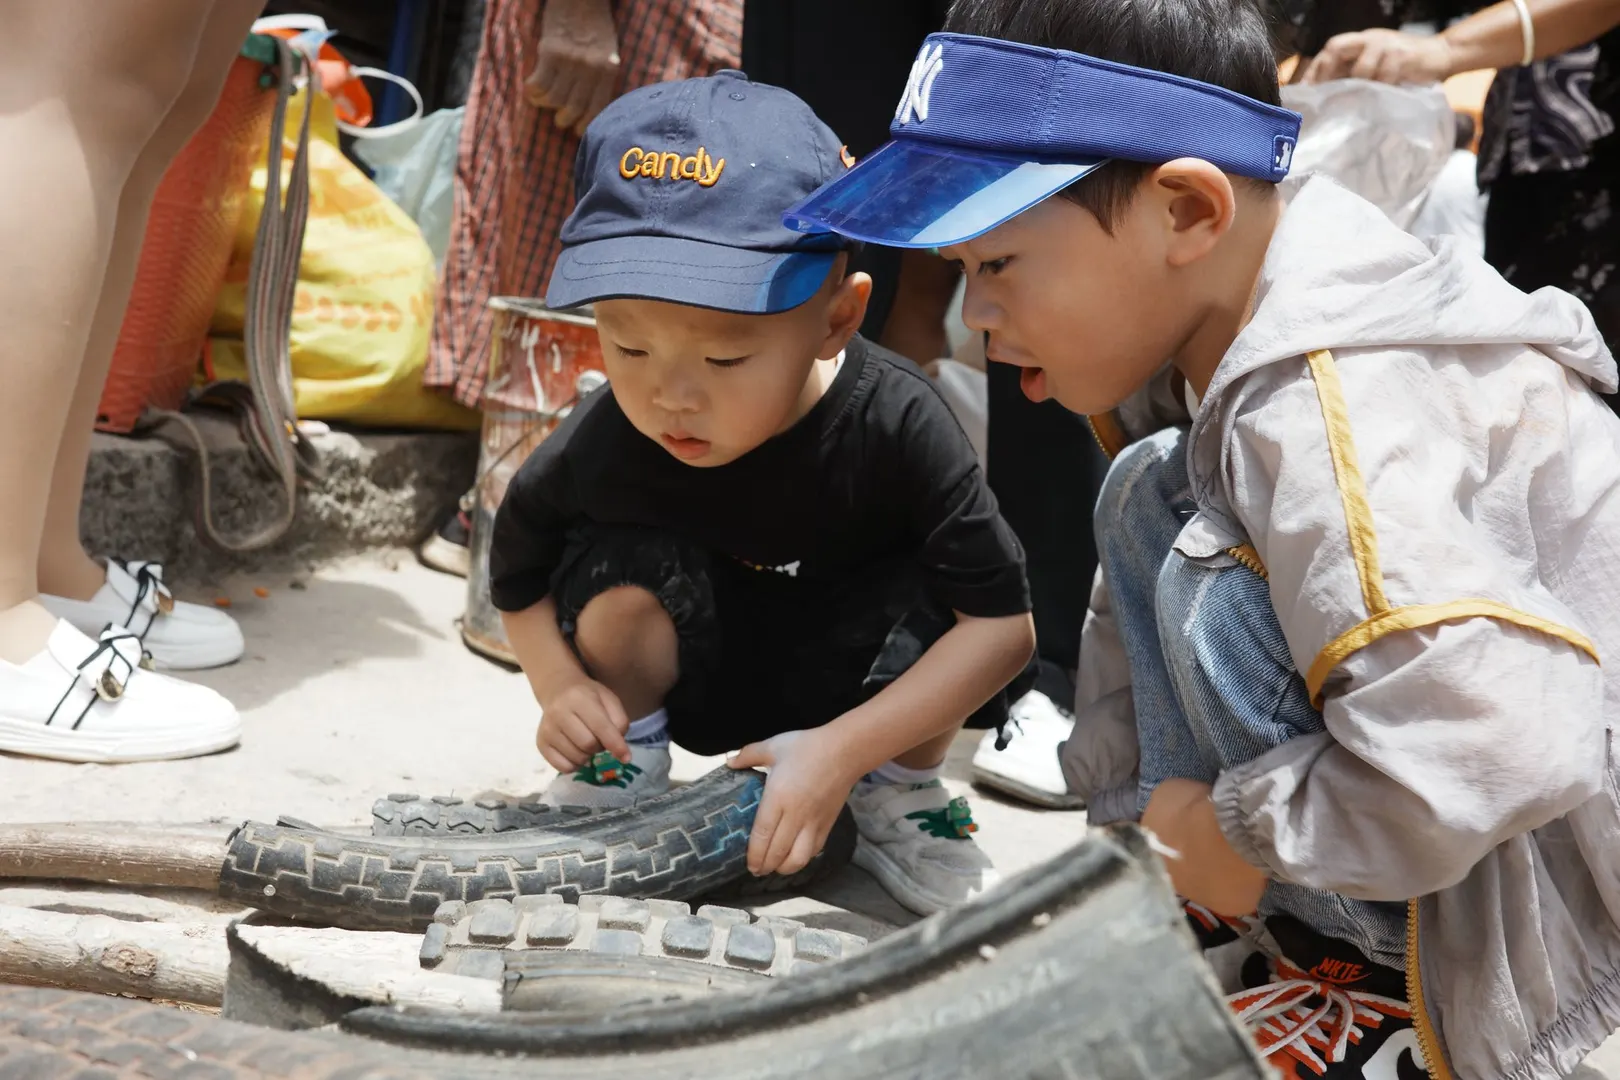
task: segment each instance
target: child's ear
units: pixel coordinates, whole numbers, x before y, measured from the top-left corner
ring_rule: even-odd
[[[827,337],[818,355],[822,359],[833,359],[841,352],[859,329],[864,321],[873,285],[871,277],[865,271],[846,274],[834,290],[827,308]]]
[[[1230,229],[1236,216],[1237,198],[1230,178],[1216,166],[1200,159],[1186,158],[1169,162],[1155,170],[1149,179],[1148,186],[1163,228],[1166,257],[1172,267],[1183,267],[1196,262],[1207,255]]]

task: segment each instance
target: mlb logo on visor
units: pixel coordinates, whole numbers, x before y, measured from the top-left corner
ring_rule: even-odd
[[[1290,172],[1301,116],[1215,85],[1071,52],[960,34],[930,34],[914,64],[890,128],[891,142],[784,214],[784,224],[804,232],[832,231],[854,239],[895,247],[936,248],[962,243],[997,227],[1114,159],[1160,164],[1184,157],[1201,158],[1228,173],[1276,183]]]
[[[914,117],[920,121],[927,121],[930,95],[935,81],[943,69],[943,45],[934,45],[931,50],[926,44],[914,62],[907,84],[895,113],[895,121],[902,126],[909,124]]]
[[[1274,168],[1286,174],[1290,169],[1296,141],[1285,136],[1278,136],[1275,141]]]

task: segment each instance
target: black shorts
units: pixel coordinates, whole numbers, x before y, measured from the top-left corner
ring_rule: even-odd
[[[592,524],[573,531],[550,586],[562,632],[572,647],[579,614],[592,599],[610,589],[633,584],[655,594],[677,628],[679,680],[665,701],[672,741],[699,755],[721,754],[786,731],[820,727],[863,703],[908,669],[956,623],[952,611],[928,600],[917,568],[887,565],[830,589],[814,588],[767,570],[756,570],[660,530]],[[972,728],[1002,727],[1011,703],[1034,685],[1034,660],[1026,671],[977,710],[967,724]]]

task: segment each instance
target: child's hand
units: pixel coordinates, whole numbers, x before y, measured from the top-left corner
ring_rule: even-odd
[[[526,82],[529,101],[537,107],[555,109],[555,125],[582,135],[588,123],[614,99],[621,64],[612,12],[607,0],[549,0],[545,5],[534,70]]]
[[[769,775],[749,843],[747,860],[749,871],[757,877],[773,873],[792,874],[802,869],[820,852],[858,777],[849,777],[840,755],[821,729],[787,732],[768,740],[746,746],[727,762],[733,768],[769,767]]]
[[[595,753],[605,749],[623,763],[631,760],[631,751],[625,737],[630,722],[617,695],[605,685],[587,679],[569,684],[542,705],[543,713],[536,742],[544,759],[561,773],[570,772],[586,765]]]
[[[1219,827],[1209,785],[1188,779],[1166,779],[1153,790],[1140,822],[1177,854],[1166,858],[1166,866],[1177,893],[1222,915],[1241,918],[1254,912],[1270,879],[1265,872],[1248,864],[1232,847]]]

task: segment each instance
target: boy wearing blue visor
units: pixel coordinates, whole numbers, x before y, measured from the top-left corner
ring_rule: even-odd
[[[555,803],[621,807],[668,791],[671,741],[703,756],[738,751],[731,764],[770,770],[747,853],[753,873],[796,872],[816,854],[847,799],[860,833],[855,859],[907,907],[924,914],[972,898],[997,879],[977,844],[966,798],[952,798],[938,777],[949,743],[967,720],[998,727],[1029,684],[1034,632],[1020,546],[998,512],[970,443],[928,378],[912,364],[857,337],[872,282],[849,268],[850,242],[833,232],[798,233],[782,226],[781,213],[849,165],[837,138],[793,95],[731,73],[638,89],[613,103],[587,128],[575,169],[576,203],[546,298],[553,308],[593,304],[610,385],[583,400],[518,471],[494,522],[490,591],[543,711],[537,744],[560,774],[548,792]]]
[[[1138,817],[1177,853],[1166,864],[1210,957],[1266,1055],[1289,1076],[1516,1078],[1565,1076],[1620,1023],[1620,821],[1610,729],[1620,698],[1620,648],[1620,423],[1594,392],[1616,389],[1616,367],[1584,306],[1558,290],[1521,294],[1476,257],[1416,241],[1364,201],[1321,178],[1280,183],[1289,172],[1299,118],[1281,109],[1267,26],[1257,7],[1237,0],[957,0],[948,28],[922,48],[884,148],[789,213],[788,222],[884,244],[937,247],[967,270],[966,322],[987,333],[990,358],[1021,366],[1024,391],[1090,415],[1116,457],[1096,515],[1102,567],[1083,639],[1077,727],[1059,751],[1069,790],[1089,800],[1093,822]]]

